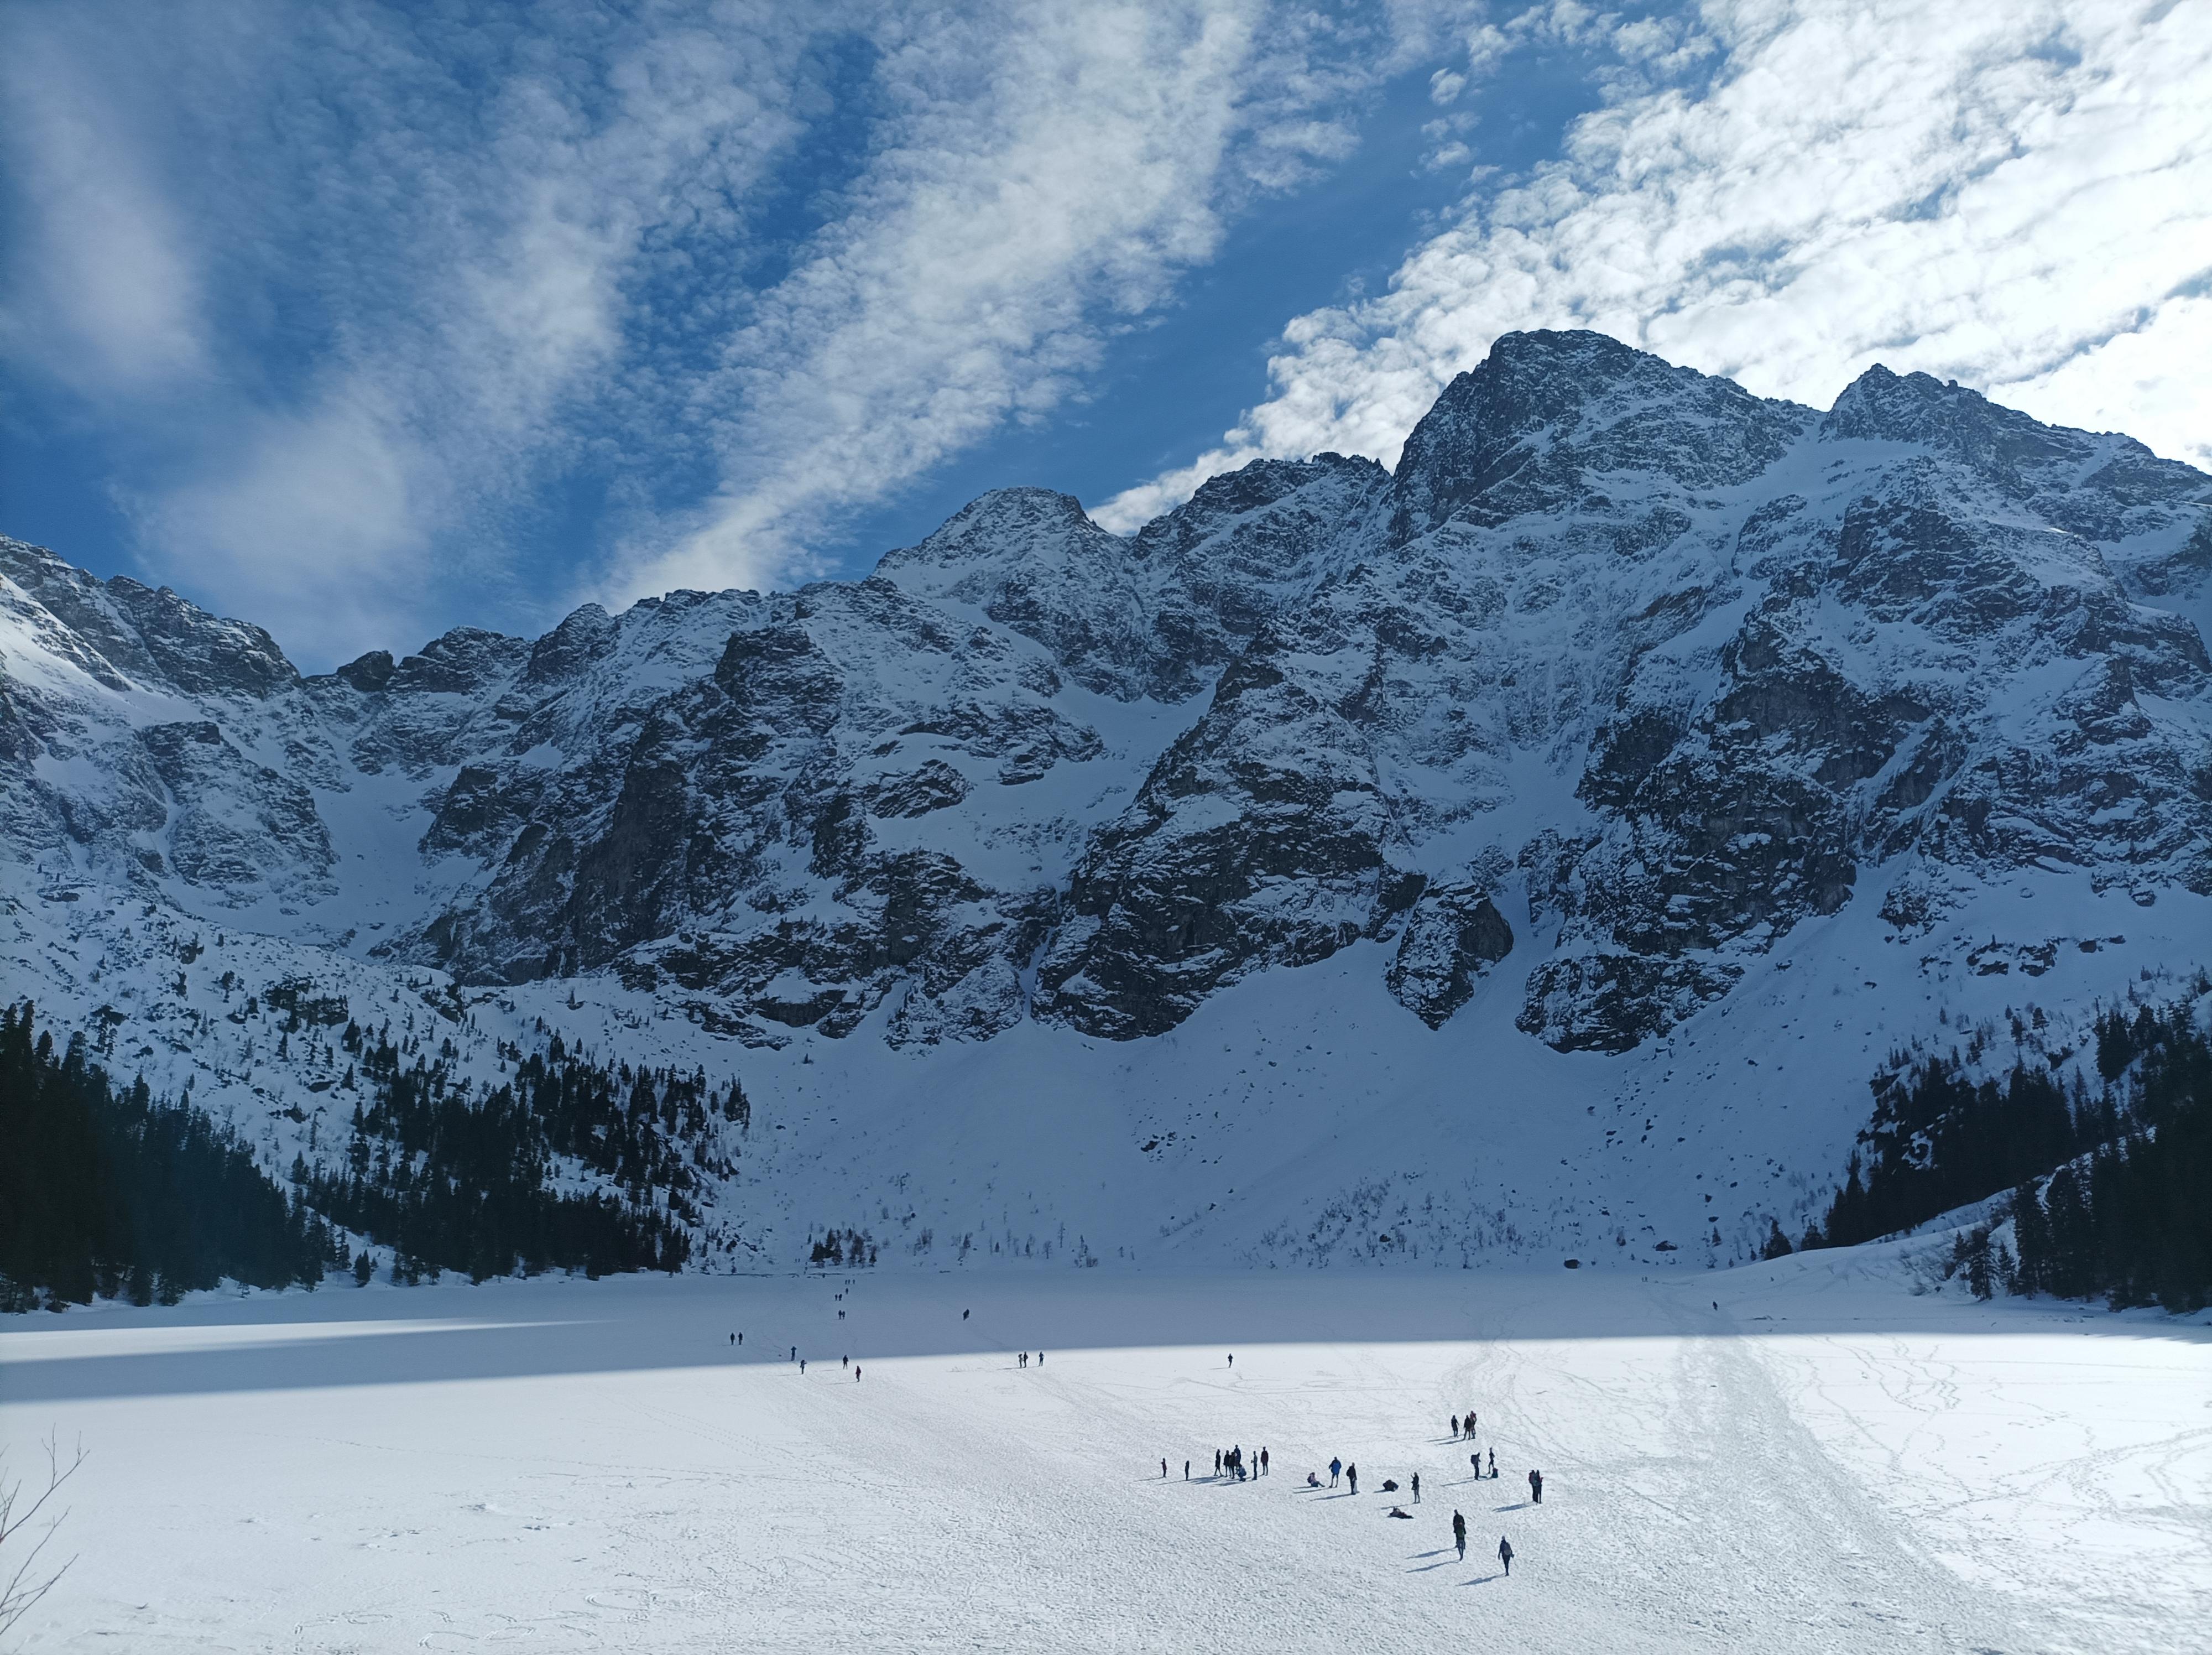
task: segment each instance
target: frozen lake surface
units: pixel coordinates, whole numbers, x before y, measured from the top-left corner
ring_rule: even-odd
[[[2172,1651],[2203,1646],[2212,1616],[2212,1329],[2143,1315],[1908,1295],[1874,1249],[1725,1272],[1344,1271],[1188,1277],[1085,1273],[551,1281],[407,1290],[372,1287],[0,1320],[0,1437],[23,1472],[49,1431],[88,1448],[57,1548],[76,1564],[17,1634],[26,1650],[1351,1650]],[[1502,1476],[1476,1483],[1447,1416],[1472,1406]],[[1212,1452],[1268,1447],[1274,1474],[1241,1484],[1212,1479]],[[1358,1464],[1361,1493],[1303,1486],[1335,1455]],[[1455,1509],[1470,1529],[1465,1563],[1450,1548]],[[1419,1472],[1424,1499],[1380,1491]],[[1517,1553],[1510,1579],[1494,1558],[1502,1535]],[[1545,1472],[1544,1504],[1528,1504],[1529,1468]]]

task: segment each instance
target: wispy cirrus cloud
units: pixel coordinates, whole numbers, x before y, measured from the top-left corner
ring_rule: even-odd
[[[807,563],[806,545],[839,511],[884,496],[1007,421],[1040,418],[1077,392],[1115,324],[1161,304],[1182,272],[1214,255],[1228,215],[1255,191],[1292,186],[1352,147],[1343,102],[1391,63],[1395,36],[1325,29],[1297,14],[1260,3],[975,7],[958,21],[888,31],[877,78],[884,100],[868,163],[842,193],[838,212],[727,343],[720,371],[707,388],[724,448],[723,481],[683,533],[641,546],[619,575],[618,595],[769,578]]]
[[[446,586],[511,582],[516,573],[497,552],[499,517],[599,434],[576,417],[594,376],[616,372],[626,354],[634,283],[654,248],[740,236],[747,205],[801,129],[805,35],[778,23],[776,8],[719,6],[656,30],[580,8],[546,9],[544,32],[367,7],[327,9],[271,4],[218,9],[26,9],[10,18],[10,101],[29,115],[9,139],[27,186],[6,302],[10,359],[70,387],[91,412],[130,431],[138,463],[115,484],[153,574],[272,623],[309,655],[325,657],[422,625]],[[125,204],[88,223],[76,208],[85,187]],[[74,281],[77,265],[110,273],[106,287]]]
[[[1632,21],[1569,3],[1537,7],[1469,33],[1467,66],[1437,82],[1446,105],[1528,41],[1573,36],[1612,53],[1610,101],[1574,124],[1561,156],[1516,178],[1478,177],[1456,222],[1412,251],[1382,296],[1296,318],[1269,365],[1270,391],[1210,453],[1124,493],[1099,512],[1102,521],[1133,528],[1212,474],[1255,457],[1340,449],[1394,461],[1405,435],[1443,385],[1510,329],[1593,326],[1762,392],[1821,405],[1873,362],[1958,378],[2051,421],[2130,431],[2171,456],[2212,465],[2212,391],[2203,372],[2212,328],[2212,16],[2200,7],[1996,0],[1933,8],[1899,0],[1712,0],[1676,23]]]
[[[307,658],[324,661],[456,614],[523,620],[570,596],[774,581],[810,569],[841,518],[1009,423],[1041,417],[1078,392],[1114,331],[1164,302],[1254,193],[1291,186],[1348,149],[1352,106],[1417,40],[1464,21],[1449,3],[1334,24],[1270,0],[1194,0],[1170,6],[1009,0],[949,11],[850,0],[805,9],[738,0],[443,9],[283,3],[156,9],[94,3],[11,8],[0,77],[17,115],[0,132],[10,175],[0,338],[15,373],[50,387],[127,455],[110,484],[136,526],[143,570],[271,625]],[[515,557],[516,527],[583,475],[611,502],[562,558]]]

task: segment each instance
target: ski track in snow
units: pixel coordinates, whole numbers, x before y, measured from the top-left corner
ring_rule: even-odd
[[[78,1561],[18,1636],[24,1650],[750,1649],[1416,1650],[1471,1643],[1533,1651],[2170,1651],[2192,1646],[2212,1609],[2212,1329],[2157,1317],[1903,1293],[1894,1246],[1667,1280],[1522,1270],[1188,1276],[1117,1274],[637,1279],[200,1299],[178,1309],[9,1318],[0,1328],[0,1434],[19,1470],[48,1431],[90,1448],[58,1548]],[[1446,1417],[1472,1405],[1501,1476],[1475,1482]],[[1216,1447],[1270,1448],[1274,1475],[1239,1484],[1211,1476]],[[1362,1467],[1362,1494],[1301,1486],[1335,1453]],[[1451,1552],[1454,1507],[1468,1519],[1468,1561]],[[1379,1491],[1419,1470],[1425,1500]],[[1494,1561],[1501,1532],[1518,1554],[1510,1579]],[[1529,1466],[1546,1472],[1544,1506],[1528,1504]],[[1017,1366],[1021,1343],[1045,1348],[1045,1366]]]

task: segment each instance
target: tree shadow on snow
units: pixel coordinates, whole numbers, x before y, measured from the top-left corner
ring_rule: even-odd
[[[812,1278],[652,1277],[359,1289],[333,1285],[316,1293],[200,1299],[171,1309],[103,1306],[88,1315],[0,1317],[10,1348],[0,1366],[0,1400],[13,1404],[143,1396],[307,1389],[654,1370],[696,1372],[702,1400],[727,1396],[728,1370],[783,1367],[789,1346],[856,1352],[871,1363],[903,1357],[1003,1356],[999,1328],[1010,1321],[1072,1361],[1091,1351],[1151,1352],[1185,1379],[1211,1376],[1225,1334],[1254,1348],[1405,1341],[1743,1336],[1755,1312],[1786,1311],[1758,1326],[1765,1334],[2022,1333],[2180,1340],[2212,1350],[2212,1329],[2141,1313],[2111,1315],[2033,1300],[1974,1306],[1908,1296],[1900,1286],[1831,1280],[1843,1250],[1680,1282],[1569,1278],[1531,1272],[1470,1273],[1441,1297],[1434,1282],[1362,1273],[1320,1282],[1313,1275],[1116,1277],[1074,1287],[1057,1277],[945,1282],[927,1275],[871,1277],[840,1323],[829,1319]],[[103,1336],[114,1331],[219,1328],[253,1329],[245,1341],[118,1350]],[[69,1354],[22,1359],[49,1338]],[[981,1301],[990,1313],[963,1323],[959,1311]],[[824,1370],[797,1382],[833,1384],[842,1371]],[[733,1327],[753,1337],[733,1353],[726,1342]],[[1708,1310],[1715,1287],[1723,1290],[1723,1312]]]

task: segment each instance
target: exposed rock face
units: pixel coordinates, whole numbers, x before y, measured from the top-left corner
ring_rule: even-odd
[[[1391,994],[1432,1028],[1441,1027],[1474,994],[1477,980],[1511,952],[1515,941],[1510,927],[1480,886],[1462,884],[1432,887],[1424,892],[1407,917],[1399,946],[1385,977]]]
[[[303,680],[264,633],[124,580],[98,581],[34,547],[0,541],[0,849],[32,880],[85,879],[494,983],[605,970],[748,1040],[873,1027],[893,1044],[987,1039],[1033,1014],[1113,1039],[1172,1029],[1224,985],[1373,942],[1389,991],[1431,1028],[1449,1020],[1509,957],[1527,966],[1518,1026],[1561,1050],[1626,1050],[1736,986],[1797,924],[1856,901],[1878,867],[1899,930],[1923,929],[1954,885],[2039,865],[2154,896],[2161,885],[2212,890],[2212,479],[2118,437],[2055,429],[1927,377],[1869,370],[1826,414],[1767,400],[1589,333],[1511,335],[1448,388],[1408,440],[1397,472],[1337,456],[1249,465],[1127,539],[1101,531],[1069,496],[1030,489],[987,495],[865,581],[781,594],[674,593],[616,616],[586,605],[535,643],[469,629]]]
[[[1378,535],[1390,478],[1375,462],[1326,453],[1307,462],[1261,461],[1205,484],[1188,503],[1124,540],[1091,523],[1073,497],[1034,488],[997,490],[969,504],[920,545],[886,555],[877,574],[917,597],[965,607],[1043,645],[1066,673],[1085,688],[1125,701],[1145,696],[1175,703],[1194,696],[1270,618],[1334,578]]]

